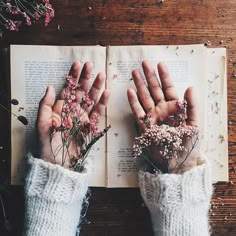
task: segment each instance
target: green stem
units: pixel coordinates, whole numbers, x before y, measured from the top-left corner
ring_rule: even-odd
[[[34,15],[30,12],[28,8],[26,8],[24,4],[20,1],[18,1],[16,0],[15,2],[18,8],[21,9],[33,18],[34,18]],[[28,3],[31,7],[32,7],[32,5]]]
[[[4,106],[0,103],[0,106],[4,109],[9,113],[13,114],[14,116],[18,118],[18,117],[19,116],[14,113],[10,111]]]
[[[62,166],[64,166],[64,142],[63,133],[61,132],[62,148]]]
[[[142,156],[147,160],[150,165],[151,163],[151,165],[154,169],[158,169],[149,158],[145,155]]]
[[[182,167],[184,163],[187,159],[193,150],[196,146],[198,139],[198,134],[193,144],[191,149],[183,161],[180,165],[177,171],[177,174],[181,168]]]
[[[0,195],[0,200],[1,202],[3,215],[4,219],[6,219],[6,215],[5,208],[3,202],[3,200],[1,194]]]

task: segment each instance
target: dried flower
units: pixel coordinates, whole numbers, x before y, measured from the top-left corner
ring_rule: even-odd
[[[159,172],[165,170],[169,171],[169,164],[172,159],[176,159],[180,158],[181,154],[185,153],[186,155],[184,161],[186,160],[196,144],[198,139],[198,134],[199,132],[197,126],[190,126],[186,124],[187,112],[187,105],[186,101],[182,102],[176,101],[177,111],[174,115],[166,117],[165,119],[159,121],[157,125],[152,125],[151,120],[151,116],[148,112],[145,116],[140,118],[144,123],[146,127],[145,131],[140,137],[135,137],[133,145],[133,154],[134,158],[141,156],[145,157],[145,158],[154,169]],[[162,158],[163,162],[168,166],[163,167],[163,170],[158,169],[154,162],[153,158],[150,157],[150,148],[153,148],[154,146],[157,151],[157,155]],[[189,150],[186,146],[186,143],[192,143],[192,146]],[[183,162],[180,162],[179,168],[182,166]]]
[[[76,171],[81,172],[83,169],[84,162],[92,146],[109,130],[110,126],[109,126],[101,131],[99,131],[98,126],[98,114],[93,113],[90,118],[84,120],[86,109],[94,103],[86,93],[79,101],[76,97],[76,89],[80,86],[77,82],[71,75],[66,78],[66,83],[64,91],[64,101],[61,114],[61,124],[58,128],[54,122],[51,128],[51,140],[56,133],[60,133],[62,143],[61,146],[56,147],[56,152],[55,150],[54,157],[55,161],[56,161],[58,150],[62,150],[62,161],[61,159],[62,167],[69,159],[70,168]],[[71,152],[71,145],[76,145],[78,152],[78,154]]]
[[[187,103],[186,101],[180,102],[181,101],[176,101],[177,110],[175,114],[171,116],[166,117],[164,120],[160,120],[158,124],[160,125],[162,124],[166,124],[170,126],[175,127],[179,126],[186,125],[186,123],[185,121],[187,117]]]
[[[166,159],[170,159],[175,158],[176,160],[179,156],[181,151],[185,149],[183,142],[184,139],[190,139],[195,136],[198,135],[198,131],[197,127],[193,126],[184,126],[172,127],[168,125],[163,124],[159,126],[157,125],[152,125],[150,128],[146,129],[144,133],[139,137],[135,137],[133,146],[134,156],[135,158],[141,155],[146,148],[152,146],[157,146],[160,154]]]
[[[31,26],[33,22],[37,21],[38,20],[42,17],[44,17],[44,23],[46,27],[48,24],[54,16],[55,12],[51,4],[50,4],[49,0],[33,0],[29,1],[23,0],[0,0],[0,35],[1,37],[4,31],[5,30],[14,31],[18,31],[21,25],[25,24],[26,25]]]

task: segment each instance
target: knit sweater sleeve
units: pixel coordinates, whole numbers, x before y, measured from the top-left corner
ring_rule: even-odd
[[[207,164],[203,164],[188,171],[181,175],[173,174],[166,174],[156,175],[142,171],[139,172],[139,181],[141,194],[144,200],[144,201],[150,212],[155,236],[200,236],[198,235],[205,236],[209,235],[208,212],[213,189],[211,182],[209,166]]]
[[[25,222],[23,235],[28,236],[72,236],[76,235],[77,227],[79,223],[82,205],[84,199],[88,188],[88,172],[86,168],[83,173],[77,173],[66,169],[60,166],[46,162],[40,159],[36,159],[30,156],[28,160],[28,173],[25,182]]]

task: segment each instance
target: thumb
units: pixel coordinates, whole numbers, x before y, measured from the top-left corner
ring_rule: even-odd
[[[44,136],[49,134],[49,131],[52,124],[52,108],[55,101],[55,91],[53,87],[52,86],[48,86],[46,92],[44,96],[40,102],[39,107],[37,121],[37,128],[40,135],[40,136]]]

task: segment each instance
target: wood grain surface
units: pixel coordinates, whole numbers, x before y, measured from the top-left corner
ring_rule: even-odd
[[[0,41],[0,48],[9,47],[10,44],[35,44],[58,45],[137,45],[172,44],[177,45],[186,44],[208,43],[210,47],[227,47],[228,93],[229,171],[230,183],[223,182],[215,184],[215,191],[210,212],[209,212],[212,235],[236,235],[236,0],[166,0],[162,3],[158,0],[147,0],[143,1],[133,0],[93,0],[88,1],[84,0],[52,0],[56,13],[55,17],[46,29],[42,22],[38,22],[29,27],[24,27],[17,33],[6,33]],[[135,235],[137,236],[152,235],[150,218],[137,189],[114,189],[92,188],[87,214],[82,223],[81,236],[117,236]],[[0,235],[18,235],[22,226],[23,208],[23,188],[8,187],[9,192],[2,191],[2,195],[7,213],[12,225],[12,233],[8,233],[3,229],[2,216],[0,211]],[[10,169],[10,158],[9,115],[0,111],[0,164],[0,177],[1,183],[7,183]],[[9,81],[4,80],[2,75],[7,66],[1,61],[0,99],[3,104],[8,105],[10,94],[8,90]]]

